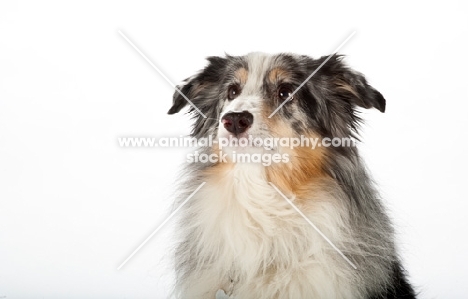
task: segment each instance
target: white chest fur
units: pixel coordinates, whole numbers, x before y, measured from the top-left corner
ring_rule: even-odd
[[[353,286],[352,269],[338,257],[336,252],[325,241],[289,204],[268,182],[263,166],[251,164],[238,164],[231,170],[214,175],[208,178],[207,184],[197,193],[191,208],[196,215],[191,224],[195,229],[191,245],[196,256],[189,257],[197,259],[197,269],[193,272],[191,285],[195,286],[201,298],[209,293],[214,298],[217,289],[222,288],[228,293],[232,292],[237,298],[247,299],[252,298],[260,299],[289,298],[293,299],[310,298],[355,298],[359,295]],[[337,247],[344,239],[339,208],[329,195],[323,194],[311,194],[310,204],[300,207],[307,216]]]

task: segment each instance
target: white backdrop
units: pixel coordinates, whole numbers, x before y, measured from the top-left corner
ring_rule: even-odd
[[[183,149],[123,149],[116,144],[119,136],[176,136],[189,133],[189,120],[183,115],[167,116],[174,90],[118,33],[119,29],[129,36],[173,82],[179,82],[205,65],[204,56],[228,54],[239,55],[253,51],[302,53],[316,57],[330,54],[354,29],[357,33],[340,51],[351,66],[365,74],[369,80],[388,99],[385,115],[373,110],[364,112],[363,143],[359,146],[381,189],[398,230],[401,252],[412,281],[421,292],[420,298],[465,298],[468,293],[467,275],[468,229],[466,211],[468,207],[466,141],[468,91],[467,87],[468,11],[466,2],[378,4],[371,3],[275,2],[234,1],[226,4],[219,2],[143,2],[139,1],[37,2],[1,1],[0,6],[0,298],[166,298],[173,275],[167,262],[171,254],[169,242],[173,222],[169,222],[118,272],[117,267],[167,216],[177,171],[185,158]]]

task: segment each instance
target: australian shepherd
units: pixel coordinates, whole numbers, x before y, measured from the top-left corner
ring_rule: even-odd
[[[199,139],[213,136],[215,141],[198,149],[199,156],[206,155],[211,158],[188,164],[175,207],[180,207],[177,232],[179,237],[175,253],[176,283],[176,298],[195,299],[235,298],[240,299],[301,299],[322,298],[326,299],[415,298],[415,294],[407,279],[396,250],[394,230],[373,182],[355,146],[341,144],[344,139],[357,140],[360,122],[359,109],[372,107],[384,113],[386,101],[378,91],[369,85],[363,75],[348,68],[338,54],[316,59],[301,55],[252,53],[245,56],[210,57],[205,68],[179,85],[168,113],[174,115],[187,105],[194,121],[191,137]],[[239,141],[220,146],[222,138]],[[241,138],[253,142],[240,145]],[[267,138],[278,142],[262,143]],[[301,143],[282,142],[295,139]],[[312,146],[307,140],[318,141]],[[236,159],[240,153],[244,159]]]

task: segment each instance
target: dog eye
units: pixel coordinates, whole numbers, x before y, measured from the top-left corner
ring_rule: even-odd
[[[292,95],[293,91],[291,87],[287,86],[280,86],[278,89],[278,97],[281,101],[285,101]],[[291,100],[294,98],[292,97],[289,99]]]
[[[228,94],[227,96],[228,100],[232,100],[236,98],[240,93],[241,92],[240,87],[239,85],[235,84],[236,85],[231,85],[228,89]]]

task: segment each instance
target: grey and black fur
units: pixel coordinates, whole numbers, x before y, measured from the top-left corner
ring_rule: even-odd
[[[175,255],[177,279],[176,292],[178,298],[199,298],[214,299],[217,290],[222,290],[238,299],[362,298],[366,299],[415,298],[415,292],[409,283],[397,253],[392,226],[372,181],[355,147],[330,147],[318,152],[310,152],[310,156],[304,156],[304,151],[292,152],[293,158],[289,165],[248,168],[248,172],[241,170],[243,166],[231,165],[228,170],[216,163],[195,163],[188,165],[177,206],[203,182],[207,184],[182,208],[178,229],[180,238]],[[358,130],[361,122],[357,108],[375,108],[381,112],[385,111],[386,101],[380,93],[368,84],[363,75],[348,68],[342,61],[342,56],[335,55],[271,118],[266,117],[282,103],[284,91],[291,93],[326,59],[288,54],[270,55],[254,53],[244,56],[209,57],[207,66],[197,74],[191,77],[179,88],[207,118],[199,114],[192,106],[188,109],[194,120],[192,136],[198,138],[224,135],[222,117],[231,111],[233,107],[251,111],[255,122],[249,130],[259,137],[283,137],[287,130],[294,138],[303,135],[325,138],[345,137],[358,138]],[[296,198],[297,207],[311,212],[307,215],[329,237],[358,268],[354,270],[300,218],[296,216],[280,196],[268,201],[274,192],[268,189],[268,182],[274,182],[289,198]],[[255,176],[258,170],[258,178],[247,178],[236,186],[250,188],[245,194],[246,199],[223,193],[221,185],[229,181],[217,180],[233,172],[238,180],[238,175]],[[177,113],[189,103],[176,91],[168,114]],[[230,99],[228,94],[236,84],[236,98]],[[212,147],[200,148],[203,153],[214,152]],[[244,234],[246,246],[237,244],[243,237],[235,234]],[[234,207],[231,212],[223,207],[223,202]],[[231,218],[231,213],[239,213],[238,220]],[[212,219],[208,216],[207,209],[213,209]],[[227,222],[233,227],[228,233]],[[280,232],[271,235],[271,230]]]

